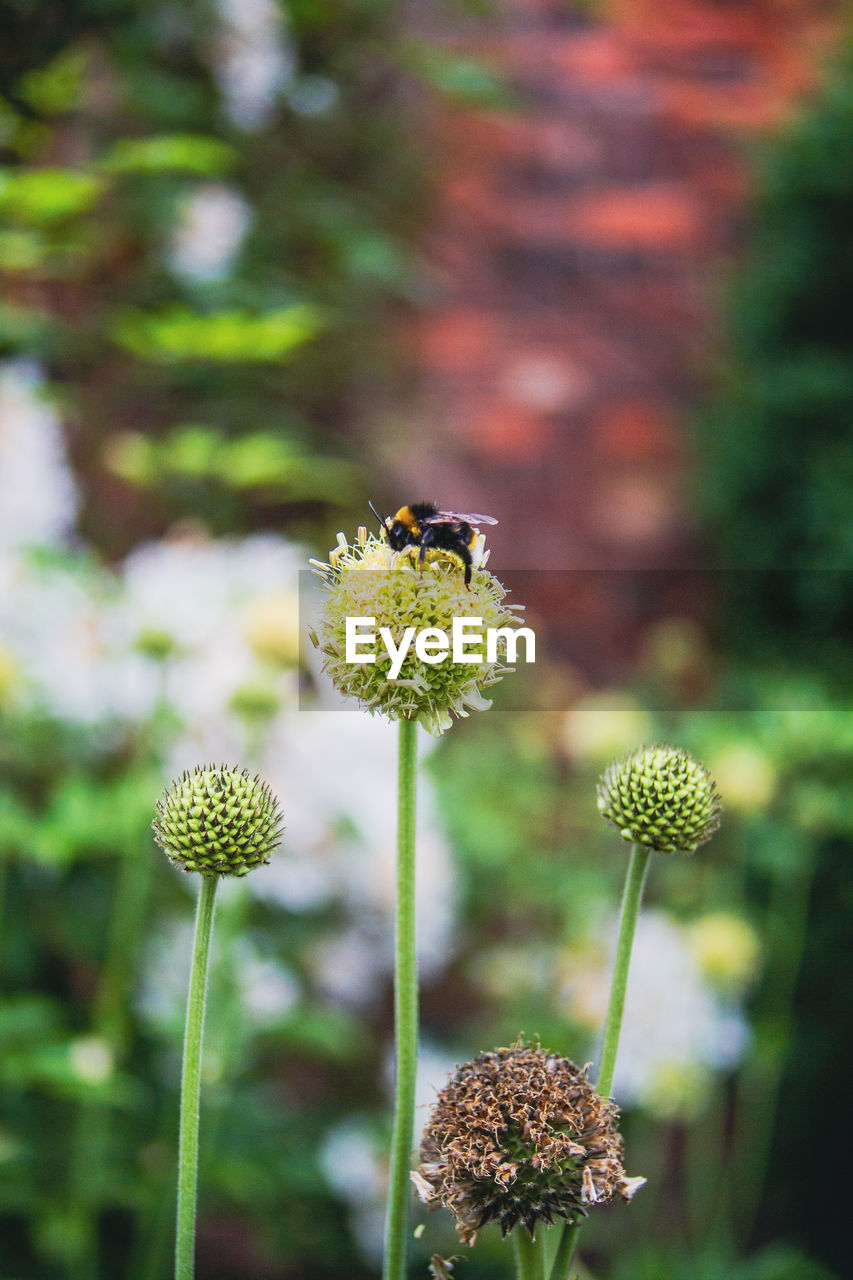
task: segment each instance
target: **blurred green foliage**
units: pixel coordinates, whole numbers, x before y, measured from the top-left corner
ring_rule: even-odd
[[[753,710],[729,711],[712,703],[694,712],[644,712],[643,740],[675,742],[708,763],[723,790],[724,818],[720,833],[692,858],[656,857],[651,870],[644,907],[685,923],[708,921],[715,933],[725,921],[718,964],[737,967],[728,920],[744,921],[760,941],[760,974],[749,985],[750,1046],[742,1064],[726,1083],[675,1066],[663,1094],[647,1096],[656,1126],[629,1111],[625,1128],[630,1167],[650,1176],[650,1185],[631,1207],[631,1222],[593,1214],[584,1231],[582,1256],[595,1275],[622,1276],[828,1276],[843,1273],[843,1248],[826,1207],[822,1232],[811,1213],[792,1218],[794,1190],[785,1173],[819,1107],[820,1081],[842,1076],[851,1019],[849,995],[829,979],[853,903],[844,878],[853,832],[853,747],[850,712],[810,678],[781,688],[774,678],[755,672],[741,680],[750,687]],[[493,712],[511,721],[498,732],[489,717],[459,727],[444,740],[431,766],[463,878],[464,920],[453,967],[456,1012],[443,1006],[442,1018],[473,1047],[509,1042],[519,1029],[538,1032],[548,1045],[585,1061],[595,1057],[597,1036],[573,987],[618,900],[628,851],[597,814],[594,783],[607,762],[637,743],[636,705],[625,693],[625,709],[591,712],[581,703],[568,716]],[[751,1247],[770,1234],[792,1242],[752,1256]],[[679,1007],[682,977],[672,973],[669,998]],[[647,688],[648,706],[655,706],[654,688]]]
[[[815,664],[850,688],[853,675],[847,647],[831,643],[830,637],[849,634],[853,623],[853,506],[853,366],[849,358],[853,337],[853,259],[849,231],[853,214],[853,54],[849,41],[814,98],[757,157],[757,190],[751,213],[748,243],[726,306],[729,339],[726,366],[720,372],[720,392],[698,426],[702,465],[698,503],[707,516],[720,565],[761,569],[738,601],[739,636],[730,640],[763,657],[794,640],[802,645],[801,665]]]
[[[114,340],[140,359],[163,363],[203,360],[226,362],[261,363],[278,362],[316,334],[321,326],[318,311],[304,304],[254,315],[232,310],[201,315],[185,308],[173,307],[163,312],[129,312],[116,318],[113,334]]]
[[[109,173],[163,173],[174,171],[213,178],[223,176],[237,164],[238,153],[235,147],[209,135],[185,134],[167,134],[144,138],[119,138],[101,159],[102,168]]]
[[[82,531],[111,557],[180,516],[195,515],[196,492],[158,491],[142,472],[118,474],[110,466],[112,436],[120,432],[147,438],[152,449],[186,422],[236,444],[246,435],[277,437],[283,448],[340,464],[348,485],[292,483],[244,487],[237,502],[212,485],[199,514],[217,530],[239,531],[274,524],[302,532],[324,526],[323,541],[341,521],[340,508],[362,511],[363,425],[406,376],[393,341],[399,306],[418,292],[411,251],[427,196],[427,149],[414,122],[419,98],[460,77],[457,58],[403,34],[395,6],[384,0],[350,0],[333,8],[273,1],[250,12],[203,4],[43,0],[33,5],[4,0],[1,11],[8,39],[0,56],[0,271],[6,278],[0,350],[39,356],[62,390],[79,445],[76,460],[87,491]],[[471,61],[460,80],[497,92],[497,80]]]
[[[0,860],[5,903],[2,950],[3,994],[0,1009],[0,1228],[3,1232],[4,1274],[61,1277],[123,1274],[141,1277],[168,1274],[172,1220],[177,1068],[183,1016],[180,999],[159,1023],[140,1015],[139,994],[153,931],[191,916],[191,878],[167,872],[150,834],[152,797],[162,788],[162,768],[143,742],[118,738],[108,747],[101,731],[74,730],[60,723],[5,716],[0,727]],[[207,1208],[215,1221],[220,1205],[232,1221],[234,1257],[288,1257],[289,1274],[334,1275],[360,1275],[340,1208],[330,1196],[318,1163],[325,1135],[353,1105],[352,1088],[340,1089],[341,1080],[352,1076],[362,1089],[375,1072],[364,1030],[349,1015],[314,1000],[308,983],[298,1005],[259,1032],[246,1020],[227,959],[238,937],[262,935],[265,954],[299,973],[319,922],[303,918],[290,927],[282,909],[253,903],[238,893],[225,897],[217,926],[219,960],[214,962],[208,1032],[210,1078],[205,1109],[209,1145],[203,1171]],[[316,1082],[309,1101],[298,1083],[301,1071]],[[278,1075],[281,1061],[290,1063],[292,1082]]]
[[[413,122],[421,92],[486,108],[512,106],[512,95],[488,66],[411,39],[389,0],[295,1],[276,7],[287,63],[268,110],[249,128],[229,112],[212,51],[228,34],[221,9],[192,0],[3,0],[0,52],[0,350],[39,358],[65,401],[76,470],[86,489],[82,535],[110,557],[188,514],[228,533],[273,525],[314,535],[350,510],[363,516],[364,423],[403,376],[395,338],[399,309],[420,296],[410,250],[429,196],[425,147]],[[761,963],[746,994],[753,1041],[740,1069],[673,1080],[662,1113],[626,1116],[630,1168],[651,1178],[629,1212],[610,1211],[585,1231],[583,1259],[608,1280],[827,1280],[848,1252],[830,1216],[845,1188],[845,1125],[833,1089],[851,1016],[842,963],[853,915],[848,859],[853,830],[851,719],[825,675],[849,676],[849,653],[837,636],[850,620],[850,322],[853,101],[850,67],[844,65],[813,107],[765,156],[750,256],[733,292],[730,369],[702,433],[702,495],[723,563],[741,562],[744,546],[769,573],[730,603],[730,651],[754,660],[727,673],[745,709],[647,715],[647,737],[674,740],[729,774],[730,802],[721,835],[692,861],[658,861],[647,901],[684,925],[711,912],[733,912],[760,939]],[[0,951],[0,1229],[6,1280],[154,1280],[170,1273],[180,1001],[152,1014],[143,999],[147,971],[192,913],[191,883],[161,866],[148,828],[169,735],[158,715],[135,734],[110,726],[82,730],[9,708],[0,718],[0,878],[4,903]],[[296,912],[237,894],[220,907],[209,1016],[200,1266],[209,1277],[367,1280],[373,1273],[319,1153],[336,1126],[357,1120],[381,1147],[388,1115],[382,1077],[392,1001],[384,986],[358,1011],[331,1006],[315,976],[315,959],[340,924],[341,904]],[[424,984],[424,1038],[456,1055],[529,1034],[580,1059],[596,1052],[591,1022],[566,996],[617,903],[625,853],[595,813],[594,780],[611,756],[578,747],[563,716],[491,714],[453,729],[430,765],[458,868],[459,926],[446,965]],[[296,1003],[261,1026],[251,1021],[229,959],[244,940],[299,979]],[[192,262],[180,240],[211,195],[237,229],[220,262]],[[489,1231],[459,1273],[481,1280],[507,1272],[507,1250]],[[412,1270],[425,1275],[430,1250],[458,1251],[447,1219],[430,1217]],[[785,682],[765,669],[781,635],[801,641]],[[266,723],[276,703],[249,688]]]
[[[399,311],[419,293],[412,250],[429,196],[427,149],[415,120],[425,92],[497,93],[496,79],[419,41],[420,62],[390,0],[231,6],[175,0],[3,0],[0,4],[0,356],[38,359],[62,412],[84,501],[79,530],[88,546],[112,559],[184,516],[230,534],[275,526],[325,543],[349,509],[363,515],[364,425],[405,375],[396,346]],[[4,1277],[73,1280],[119,1275],[145,1280],[169,1274],[174,1192],[176,1085],[182,1011],[155,1018],[140,1005],[145,967],[192,912],[191,884],[162,871],[149,832],[151,805],[162,784],[164,746],[175,727],[158,719],[135,736],[113,726],[76,729],[10,707],[0,717],[0,877],[1,889],[0,1231]],[[250,1021],[226,962],[215,966],[208,1023],[207,1152],[202,1173],[210,1233],[199,1257],[207,1275],[367,1276],[344,1207],[319,1164],[324,1141],[340,1121],[362,1113],[381,1143],[386,1119],[378,1036],[366,1022],[320,999],[310,960],[335,922],[328,907],[298,914],[239,898],[222,904],[217,925],[219,956],[229,957],[239,935],[297,979],[300,995],[290,1012],[261,1027]],[[253,101],[253,76],[273,67],[266,90]]]
[[[103,189],[103,184],[96,176],[72,170],[42,168],[18,173],[6,171],[0,175],[0,215],[25,225],[47,226],[72,219],[90,211]]]
[[[775,138],[756,154],[756,182],[747,245],[726,303],[728,345],[713,402],[698,422],[698,448],[702,461],[698,505],[705,514],[716,563],[760,572],[725,573],[723,627],[728,660],[775,676],[763,696],[771,724],[773,708],[800,708],[783,715],[790,816],[784,824],[765,822],[756,834],[766,858],[794,860],[808,843],[812,845],[808,926],[799,961],[793,962],[785,928],[786,901],[780,895],[775,936],[794,994],[795,1018],[777,1081],[780,1099],[777,1130],[769,1158],[775,1173],[795,1161],[815,1129],[832,1129],[840,1151],[853,1137],[853,1125],[839,1117],[825,1083],[847,1075],[853,1016],[849,992],[839,987],[837,962],[853,927],[853,903],[848,876],[851,842],[849,781],[853,773],[849,702],[853,685],[850,638],[853,621],[853,369],[851,365],[853,264],[849,232],[853,214],[853,48],[848,30],[821,85]],[[839,1227],[846,1211],[840,1187],[841,1165],[833,1160],[828,1192],[804,1212],[786,1178],[778,1177],[768,1185],[764,1211],[773,1223],[799,1220],[795,1240],[825,1263],[843,1270],[849,1263]],[[764,1064],[774,1055],[768,1041]]]
[[[112,472],[133,483],[157,488],[161,492],[171,484],[194,480],[224,486],[238,492],[257,489],[291,501],[335,501],[337,495],[358,484],[358,471],[355,463],[309,455],[295,437],[286,437],[271,431],[247,433],[238,439],[229,439],[213,428],[190,425],[178,428],[156,441],[140,433],[117,434],[110,445],[106,460]]]

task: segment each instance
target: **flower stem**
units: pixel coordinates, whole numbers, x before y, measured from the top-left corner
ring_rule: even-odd
[[[552,1265],[550,1280],[561,1280],[569,1275],[574,1252],[577,1235],[579,1231],[581,1220],[578,1218],[564,1227]]]
[[[604,1029],[601,1059],[596,1091],[606,1097],[611,1093],[622,1023],[633,941],[651,852],[648,847],[634,843],[632,850],[623,896],[617,945],[607,1014]]]
[[[209,954],[218,876],[202,875],[198,902],[188,999],[182,1075],[179,1132],[178,1185],[175,1264],[175,1280],[193,1280],[198,1156],[199,1107],[203,1030]]]
[[[396,922],[395,991],[396,1088],[387,1207],[383,1280],[404,1280],[406,1273],[407,1227],[410,1187],[409,1172],[413,1139],[418,1040],[418,996],[415,939],[415,837],[417,722],[408,720],[399,721],[397,889]]]
[[[606,1097],[611,1093],[620,1037],[633,943],[651,851],[647,846],[633,844],[623,895],[618,938],[607,1013],[604,1027],[601,1059],[596,1091]],[[567,1280],[580,1224],[579,1220],[565,1225],[551,1272],[550,1280]]]
[[[512,1233],[514,1239],[517,1268],[517,1280],[544,1280],[544,1231],[539,1231],[539,1240],[534,1240],[526,1230],[520,1226]]]

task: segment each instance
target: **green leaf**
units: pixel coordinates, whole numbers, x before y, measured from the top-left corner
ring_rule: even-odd
[[[187,426],[177,431],[161,445],[159,452],[160,465],[165,472],[190,478],[207,478],[215,470],[217,459],[221,454],[223,441],[219,431],[203,426]]]
[[[76,48],[65,51],[46,66],[35,68],[21,77],[20,86],[21,98],[43,116],[54,115],[72,110],[79,102],[88,67],[89,55]]]
[[[270,433],[253,433],[231,443],[220,457],[219,466],[220,479],[230,487],[242,489],[288,482],[301,464],[301,459],[292,442],[286,437]]]
[[[258,363],[277,362],[314,337],[322,328],[321,312],[309,304],[299,304],[264,312],[256,313],[234,309],[202,314],[177,306],[158,312],[127,311],[117,318],[113,334],[115,341],[140,359],[166,364],[192,360]]]
[[[177,133],[143,138],[126,138],[118,140],[101,159],[101,168],[110,173],[158,173],[175,171],[210,177],[222,175],[232,168],[238,158],[235,149],[221,140],[201,134]]]
[[[104,187],[103,179],[95,175],[72,169],[44,168],[18,172],[7,168],[0,171],[0,213],[18,221],[37,225],[47,225],[77,217],[87,212],[94,206]]]

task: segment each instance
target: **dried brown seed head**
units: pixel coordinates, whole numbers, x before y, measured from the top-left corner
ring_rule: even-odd
[[[629,1200],[644,1179],[627,1179],[622,1165],[623,1143],[617,1128],[618,1108],[595,1092],[585,1072],[567,1059],[545,1052],[537,1043],[526,1045],[520,1039],[514,1046],[484,1053],[459,1068],[437,1098],[424,1133],[420,1164],[412,1179],[425,1204],[448,1207],[454,1214],[461,1240],[472,1245],[480,1228],[492,1221],[499,1221],[504,1235],[520,1223],[533,1235],[537,1224],[560,1218],[571,1221],[586,1213],[589,1205],[610,1201],[618,1194]]]

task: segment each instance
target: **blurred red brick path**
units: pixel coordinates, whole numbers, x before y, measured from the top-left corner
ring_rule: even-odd
[[[663,567],[694,562],[699,554],[689,510],[689,475],[701,482],[702,458],[687,458],[686,414],[704,384],[719,337],[718,300],[745,222],[749,148],[808,92],[838,25],[839,5],[800,0],[614,0],[586,18],[564,0],[507,0],[493,13],[445,35],[450,49],[480,56],[506,79],[519,103],[517,111],[444,110],[437,124],[440,185],[438,208],[424,250],[429,296],[413,325],[419,388],[417,414],[397,469],[402,500],[435,495],[442,503],[500,513],[501,524],[491,537],[494,563],[506,567]]]

